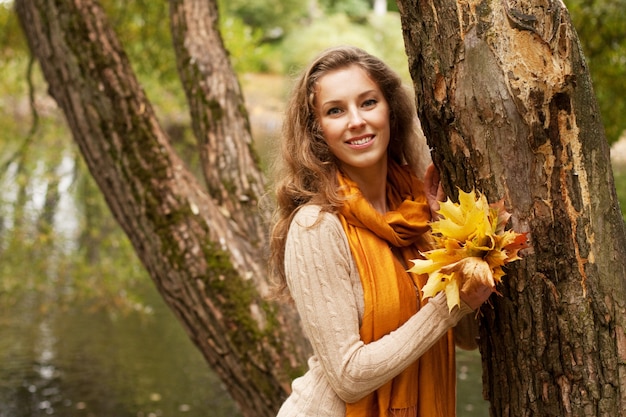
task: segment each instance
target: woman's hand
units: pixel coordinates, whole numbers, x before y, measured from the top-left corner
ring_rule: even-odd
[[[461,299],[473,309],[471,310],[475,310],[481,306],[491,295],[495,291],[495,287],[493,285],[482,283],[478,285],[473,285],[471,289],[461,289],[459,294]]]
[[[425,172],[424,181],[425,192],[430,209],[432,219],[437,219],[439,215],[437,212],[439,210],[440,206],[439,202],[445,200],[446,196],[441,185],[439,173],[435,166],[431,163]]]

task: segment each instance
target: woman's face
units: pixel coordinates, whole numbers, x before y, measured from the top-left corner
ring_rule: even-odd
[[[354,65],[326,73],[318,80],[316,88],[315,110],[325,139],[331,151],[340,162],[343,170],[350,176],[358,175],[384,173],[376,170],[386,169],[387,157],[387,149],[390,138],[389,115],[389,106],[379,87],[361,67]]]

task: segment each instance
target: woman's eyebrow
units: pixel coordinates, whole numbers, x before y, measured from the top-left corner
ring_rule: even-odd
[[[369,89],[358,94],[356,98],[363,98],[361,97],[367,96],[371,94],[380,94],[382,93],[378,90],[374,89]],[[344,99],[331,99],[321,103],[322,107],[330,104],[339,104],[345,101]]]

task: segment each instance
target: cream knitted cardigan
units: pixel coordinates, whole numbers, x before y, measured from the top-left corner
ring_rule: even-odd
[[[292,382],[292,392],[279,411],[278,417],[345,417],[345,402],[355,402],[391,379],[419,357],[463,317],[473,310],[465,304],[449,313],[444,293],[433,298],[404,324],[394,331],[375,342],[364,344],[360,339],[359,330],[363,308],[363,293],[358,272],[352,256],[346,236],[337,215],[321,213],[318,206],[308,205],[300,209],[293,220],[288,233],[285,254],[285,268],[288,285],[301,319],[303,327],[312,345],[314,354],[308,361],[309,371]]]

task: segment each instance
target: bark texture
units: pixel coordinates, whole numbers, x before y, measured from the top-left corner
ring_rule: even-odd
[[[484,397],[490,401],[492,416],[624,416],[626,412],[626,297],[625,232],[615,193],[607,145],[587,69],[577,37],[563,2],[548,0],[460,0],[398,1],[421,122],[449,195],[455,195],[457,186],[467,191],[473,187],[483,190],[491,202],[504,198],[517,231],[529,233],[530,245],[522,261],[511,265],[500,289],[502,295],[491,298],[492,307],[482,308],[480,347],[483,359]]]
[[[208,191],[197,182],[173,150],[134,74],[124,53],[99,4],[91,0],[17,0],[15,6],[33,54],[37,57],[49,86],[49,91],[65,114],[75,140],[116,219],[127,234],[162,295],[211,366],[219,375],[245,416],[273,416],[288,391],[291,378],[299,373],[307,355],[307,346],[291,311],[287,307],[267,301],[264,297],[267,287],[265,268],[263,221],[266,217],[256,206],[263,189],[262,177],[252,152],[247,119],[234,75],[228,66],[220,38],[202,38],[202,27],[188,22],[189,16],[215,24],[217,10],[213,2],[172,2],[172,16],[179,56],[179,67],[190,99],[195,132],[200,140]],[[192,39],[202,39],[209,54],[204,63],[195,52]]]
[[[230,218],[241,231],[241,235],[262,240],[254,243],[262,247],[267,231],[267,216],[258,207],[259,199],[264,193],[264,181],[256,154],[253,148],[250,127],[242,92],[219,33],[217,3],[210,1],[184,0],[170,0],[171,30],[180,78],[189,103],[194,132],[198,141],[204,176],[210,195],[220,207],[224,215]]]

